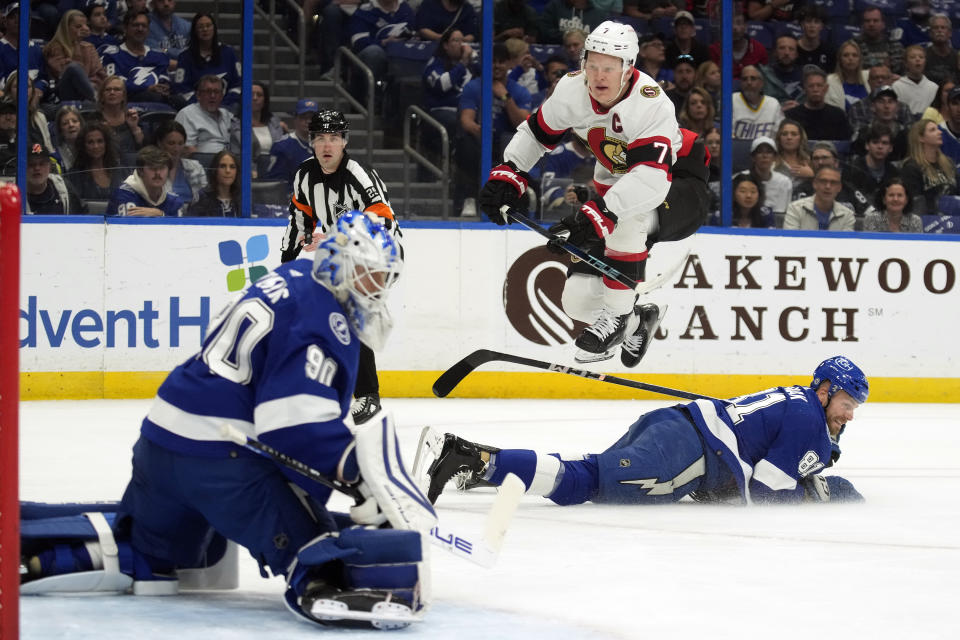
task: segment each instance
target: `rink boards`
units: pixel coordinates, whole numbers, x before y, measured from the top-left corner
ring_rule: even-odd
[[[726,396],[786,382],[808,382],[813,366],[825,357],[845,353],[869,373],[874,400],[909,402],[954,402],[960,395],[957,316],[960,309],[960,236],[902,236],[844,233],[820,234],[706,229],[685,242],[656,244],[648,262],[647,278],[675,264],[689,247],[692,253],[669,283],[647,298],[670,307],[655,342],[637,370],[625,369],[616,358],[591,369],[711,395]],[[196,352],[211,318],[243,288],[279,263],[282,220],[146,220],[35,216],[23,224],[20,323],[21,398],[149,397],[171,368]],[[475,349],[488,348],[573,366],[573,339],[581,329],[559,311],[566,266],[542,248],[541,237],[520,227],[505,229],[482,223],[409,223],[404,226],[405,269],[390,301],[396,327],[388,345],[378,358],[383,396],[425,397],[438,374]],[[468,377],[454,394],[471,397],[654,397],[612,385],[490,362]]]

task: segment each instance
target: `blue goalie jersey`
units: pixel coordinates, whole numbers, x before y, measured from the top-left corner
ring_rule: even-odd
[[[802,497],[803,489],[797,485],[800,479],[820,471],[830,463],[832,444],[826,422],[825,412],[813,388],[793,386],[774,388],[726,401],[716,400],[698,400],[686,405],[708,447],[715,451],[730,469],[744,498],[748,501],[780,500],[788,493],[795,493],[797,498]]]
[[[311,277],[312,262],[305,258],[282,265],[253,284],[213,322],[200,352],[173,370],[164,381],[140,430],[143,436],[160,446],[187,455],[203,457],[239,457],[255,455],[227,440],[220,432],[225,423],[333,477],[342,454],[354,437],[343,421],[349,410],[359,360],[359,343],[334,295]],[[330,491],[291,472],[287,475],[314,496],[324,501]]]

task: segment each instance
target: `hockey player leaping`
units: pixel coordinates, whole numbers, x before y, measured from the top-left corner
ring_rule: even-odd
[[[385,417],[355,429],[348,415],[361,342],[377,348],[386,338],[391,326],[385,300],[403,264],[391,233],[356,210],[334,222],[312,258],[288,262],[260,279],[220,315],[197,354],[173,370],[160,387],[133,450],[133,475],[119,505],[21,505],[22,593],[128,590],[143,594],[175,593],[184,570],[212,566],[224,552],[224,537],[248,549],[262,567],[287,578],[286,601],[289,610],[318,623],[350,626],[401,627],[418,620],[429,599],[421,537],[436,523],[435,514],[418,489],[406,480],[391,419]],[[378,525],[388,520],[394,529],[339,526],[325,506],[331,490],[237,444],[230,431],[257,440],[368,497],[349,514],[360,525]]]
[[[618,441],[601,454],[590,454],[573,460],[522,449],[499,449],[475,443],[427,427],[423,433],[413,472],[434,502],[452,477],[464,488],[501,484],[507,473],[514,473],[526,484],[527,492],[541,495],[562,506],[586,502],[630,504],[654,504],[675,502],[688,495],[701,502],[811,502],[863,500],[851,483],[840,476],[818,475],[839,457],[839,437],[859,406],[867,400],[869,385],[862,371],[846,357],[831,357],[816,367],[811,386],[776,387],[730,400],[706,400],[655,410],[640,417]]]
[[[578,212],[550,229],[554,234],[569,233],[570,242],[585,246],[605,241],[604,260],[631,279],[642,280],[649,236],[659,231],[658,208],[666,201],[671,185],[671,169],[682,149],[687,154],[697,136],[686,139],[677,122],[673,105],[654,80],[634,67],[639,50],[636,31],[631,26],[606,20],[586,38],[580,70],[561,78],[550,98],[522,124],[504,152],[504,164],[494,167],[478,198],[482,210],[498,225],[510,221],[500,212],[503,206],[515,207],[527,189],[527,171],[570,130],[583,140],[597,158],[594,180],[597,197],[583,204]],[[626,366],[635,366],[642,357],[661,316],[655,304],[637,306],[635,293],[625,285],[611,279],[575,270],[568,279],[561,300],[568,316],[590,324],[576,340],[578,362],[590,362],[609,359],[622,342],[621,359]]]

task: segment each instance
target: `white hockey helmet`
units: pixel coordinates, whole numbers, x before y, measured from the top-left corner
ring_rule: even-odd
[[[586,59],[587,52],[591,51],[620,58],[624,61],[624,72],[635,65],[639,52],[638,38],[635,29],[630,25],[607,20],[603,22],[586,37],[581,57],[581,69]]]
[[[400,247],[386,229],[362,212],[354,210],[346,213],[338,219],[336,226],[318,246],[314,256],[312,275],[315,280],[331,290],[344,307],[356,336],[365,344],[375,350],[381,349],[392,327],[392,321],[387,305],[387,296],[392,285],[396,282],[403,265]]]

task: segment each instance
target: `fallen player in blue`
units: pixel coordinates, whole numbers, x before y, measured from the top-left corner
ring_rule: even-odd
[[[676,502],[688,495],[697,501],[738,503],[856,501],[863,499],[850,482],[839,476],[819,475],[839,458],[839,436],[870,392],[864,373],[847,358],[838,356],[823,361],[816,369],[810,386],[777,387],[729,400],[699,400],[653,411],[640,417],[617,442],[602,453],[571,460],[523,449],[500,449],[476,443],[427,427],[422,434],[413,473],[433,503],[452,478],[461,489],[500,485],[507,473],[514,473],[524,482],[527,492],[543,496],[562,506],[587,502],[622,504],[656,504]]]
[[[408,478],[389,416],[356,427],[349,413],[361,342],[378,349],[392,328],[385,301],[403,265],[399,249],[388,230],[356,210],[344,214],[318,245],[314,258],[287,262],[258,280],[216,319],[199,352],[172,371],[160,387],[133,448],[133,473],[121,502],[68,505],[21,503],[21,593],[131,591],[137,594],[171,594],[191,582],[201,588],[230,587],[230,580],[186,580],[199,572],[224,572],[229,540],[247,549],[262,569],[286,577],[285,603],[292,612],[314,623],[382,628],[401,628],[421,619],[429,602],[425,535],[437,521],[431,505]],[[239,444],[224,431],[225,425],[282,453],[357,491],[365,499],[346,516],[326,509],[331,489]]]

